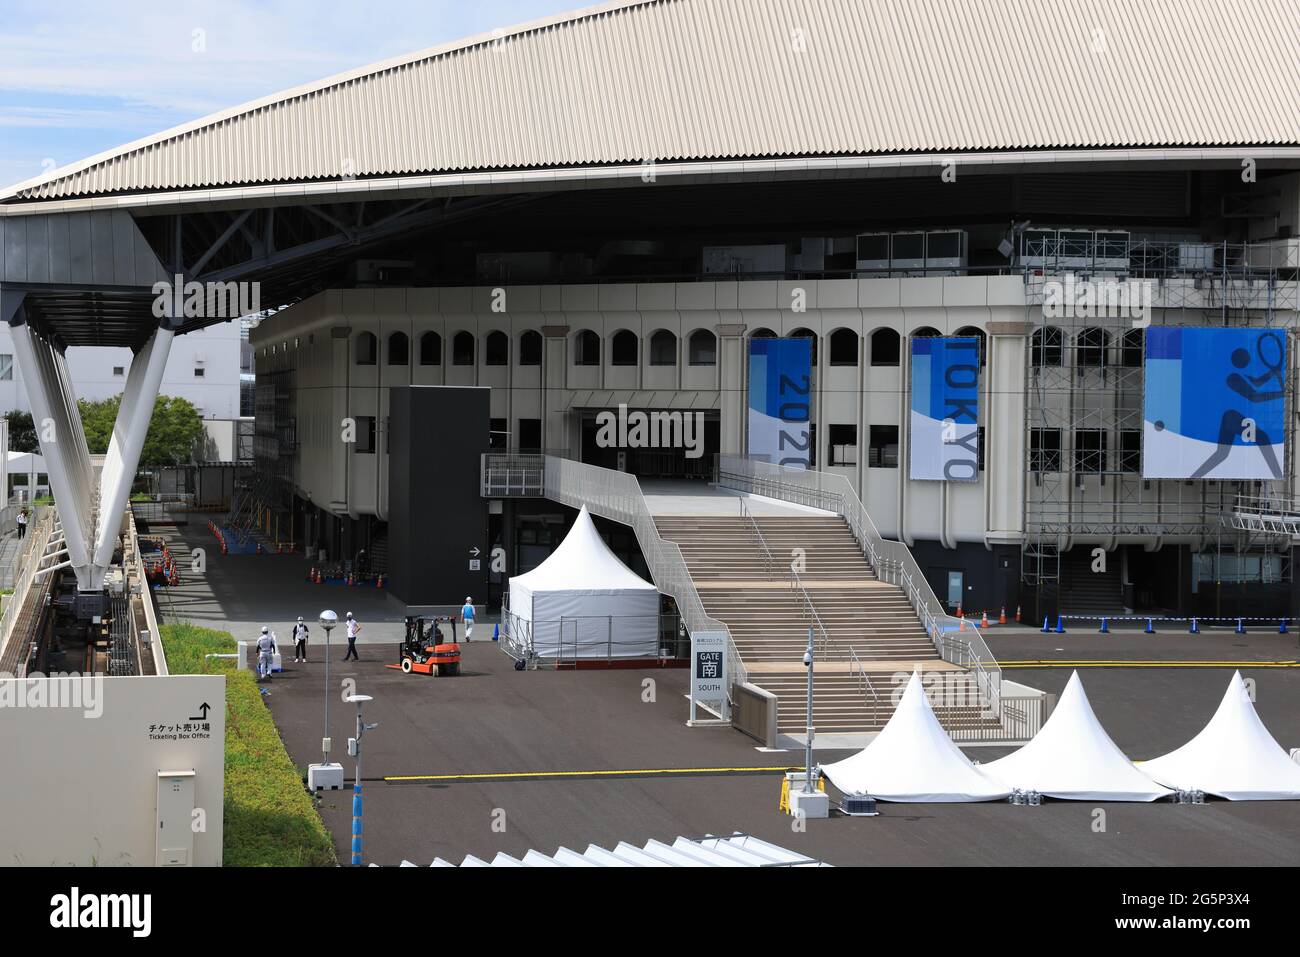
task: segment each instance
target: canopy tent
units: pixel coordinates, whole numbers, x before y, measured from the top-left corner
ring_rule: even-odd
[[[1300,765],[1291,759],[1259,719],[1240,673],[1235,672],[1217,710],[1206,726],[1189,742],[1174,751],[1140,765],[1142,771],[1160,783],[1181,790],[1198,790],[1232,800],[1300,799]]]
[[[1076,670],[1061,696],[1058,706],[1032,740],[1012,754],[983,766],[984,773],[1012,789],[1030,791],[1056,798],[1111,801],[1153,801],[1173,793],[1144,775],[1120,750],[1109,737],[1093,712]]]
[[[1004,799],[1010,791],[987,777],[965,756],[940,725],[924,692],[919,674],[914,672],[892,717],[875,739],[860,752],[844,760],[821,767],[824,774],[844,793],[865,793],[879,799],[901,802],[968,802]]]
[[[659,655],[659,593],[655,586],[643,580],[619,560],[605,544],[584,505],[568,535],[539,567],[510,579],[508,628],[513,642],[544,658],[651,657]]]

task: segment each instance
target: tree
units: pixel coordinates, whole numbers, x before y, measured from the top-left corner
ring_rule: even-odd
[[[26,453],[40,452],[32,415],[28,412],[13,410],[8,412],[4,416],[8,423],[9,433],[9,445],[10,451]]]
[[[180,397],[159,396],[154,406],[139,465],[145,467],[172,465],[192,460],[194,450],[204,431],[201,417],[189,401]],[[102,400],[79,400],[78,405],[89,450],[93,454],[104,454],[107,450],[122,399],[121,394]]]

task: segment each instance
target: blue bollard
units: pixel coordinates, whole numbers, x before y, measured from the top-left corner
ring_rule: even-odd
[[[494,641],[499,641],[499,632],[500,630],[499,623],[494,624],[494,629],[492,639]]]
[[[1244,625],[1244,621],[1242,618],[1238,618],[1236,627],[1234,630],[1235,634],[1243,635],[1247,633]]]
[[[1108,623],[1106,617],[1102,617],[1100,626],[1099,631],[1100,634],[1109,634]]]
[[[1283,618],[1279,620],[1279,625],[1278,634],[1288,634],[1287,623],[1288,619]]]
[[[1146,621],[1146,625],[1144,629],[1144,634],[1154,634],[1155,632],[1152,618],[1148,618]]]
[[[1199,634],[1200,632],[1198,621],[1195,617],[1191,619],[1191,624],[1189,630],[1189,634]]]
[[[1050,633],[1051,629],[1049,626],[1049,621],[1047,616],[1045,615],[1042,628],[1040,633]]]
[[[1065,629],[1063,623],[1063,617],[1058,614],[1058,621],[1055,629],[1055,633],[1060,634],[1065,633]]]

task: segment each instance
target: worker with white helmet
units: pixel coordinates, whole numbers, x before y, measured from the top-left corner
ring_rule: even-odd
[[[295,643],[294,662],[307,662],[306,653],[308,634],[308,626],[305,624],[303,616],[299,616],[293,630],[293,636]]]
[[[472,628],[475,621],[475,611],[471,596],[466,596],[465,602],[461,610],[461,617],[465,624],[465,635],[466,641],[471,640]]]
[[[361,629],[361,625],[354,617],[353,612],[346,612],[346,621],[347,651],[343,660],[359,660],[355,645],[356,639]]]
[[[274,635],[267,626],[263,626],[256,644],[258,656],[258,680],[269,680],[272,674],[273,664],[273,657],[277,649]]]

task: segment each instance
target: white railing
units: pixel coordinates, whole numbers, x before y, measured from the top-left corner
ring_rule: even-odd
[[[16,571],[12,593],[3,597],[3,608],[0,612],[0,654],[4,652],[35,575],[41,564],[55,526],[55,513],[50,507],[35,507],[15,565]]]
[[[712,618],[706,613],[679,547],[660,536],[635,476],[547,455],[545,465],[545,497],[576,508],[586,505],[591,513],[630,526],[634,531],[655,585],[663,593],[673,598],[688,632],[720,632],[726,635],[728,684],[735,685],[748,681],[748,673],[725,623]]]
[[[150,639],[149,644],[153,659],[156,675],[165,676],[170,674],[165,654],[164,644],[161,638],[159,623],[156,616],[148,579],[140,552],[134,513],[129,507],[127,513],[128,531],[126,553],[123,560],[126,566],[128,591],[130,579],[133,575],[138,584],[139,594]]]
[[[834,512],[846,521],[879,579],[901,587],[942,659],[971,670],[993,714],[1000,715],[1001,670],[977,628],[968,622],[963,629],[961,621],[946,612],[907,545],[885,539],[880,534],[845,475],[773,465],[736,456],[719,455],[717,481],[718,485]]]

